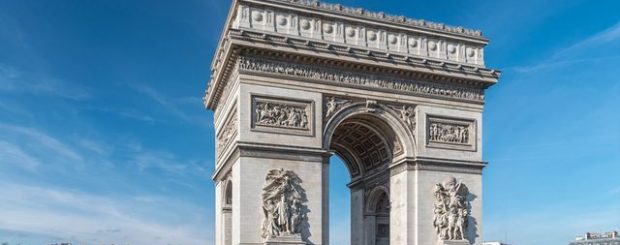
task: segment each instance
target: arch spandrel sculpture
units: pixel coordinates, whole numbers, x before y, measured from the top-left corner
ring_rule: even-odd
[[[485,89],[497,82],[501,72],[484,67],[484,48],[488,42],[479,31],[310,0],[234,0],[212,66],[212,73],[205,99],[205,106],[214,111],[216,134],[216,170],[213,176],[216,186],[216,244],[329,244],[328,158],[335,153],[343,159],[351,176],[351,245],[388,245],[481,244],[482,170],[486,164],[482,159],[482,117]]]

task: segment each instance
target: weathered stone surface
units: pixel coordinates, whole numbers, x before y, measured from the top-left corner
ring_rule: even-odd
[[[215,112],[214,121],[217,134],[216,168],[213,178],[216,183],[216,245],[267,244],[280,245],[329,244],[329,211],[329,189],[329,156],[337,153],[347,165],[351,179],[351,243],[357,245],[391,245],[482,244],[482,170],[486,164],[482,159],[482,117],[485,89],[496,83],[501,72],[484,67],[484,50],[487,40],[477,31],[314,1],[300,0],[236,0],[233,5],[212,66],[212,75],[204,104]]]

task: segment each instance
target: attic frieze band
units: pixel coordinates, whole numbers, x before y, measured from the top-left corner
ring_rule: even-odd
[[[239,71],[250,71],[267,73],[290,76],[349,84],[354,85],[402,91],[412,93],[446,97],[480,102],[484,100],[484,93],[482,89],[467,88],[435,83],[388,77],[362,73],[345,71],[338,69],[332,69],[325,67],[313,66],[276,61],[253,57],[241,56],[239,59]]]
[[[357,17],[369,18],[384,21],[407,25],[415,27],[430,29],[477,37],[482,37],[482,32],[479,30],[475,30],[457,26],[450,26],[442,23],[438,23],[420,19],[406,18],[408,17],[387,14],[383,12],[373,12],[363,8],[357,8],[344,6],[340,4],[333,4],[321,2],[317,0],[272,0],[270,1],[284,2],[309,7],[314,9],[318,9]]]
[[[442,36],[435,33],[428,33],[407,29],[401,29],[356,21],[300,12],[282,8],[276,8],[269,6],[262,6],[256,3],[251,4],[241,3],[238,8],[235,20],[233,21],[232,28],[236,29],[257,31],[263,33],[276,33],[290,36],[294,36],[309,40],[320,40],[335,43],[340,43],[352,47],[361,47],[390,52],[474,65],[484,67],[484,47],[486,41],[462,39],[453,35]],[[385,15],[360,11],[362,17],[369,17],[362,13],[368,13],[376,19],[385,20]],[[348,8],[336,8],[331,7],[327,9],[350,9]],[[359,11],[350,10],[346,13],[354,13]],[[440,27],[440,24],[430,26]],[[329,6],[322,4],[318,6]],[[409,23],[416,23],[414,20]],[[401,24],[407,22],[403,20]],[[425,22],[421,22],[423,27]]]

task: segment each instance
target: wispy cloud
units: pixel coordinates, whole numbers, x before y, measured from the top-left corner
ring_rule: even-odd
[[[11,66],[0,64],[0,92],[17,92],[38,95],[44,95],[68,99],[75,100],[82,100],[90,98],[91,94],[81,85],[75,84],[70,84],[48,75],[42,75],[35,72],[27,72]]]
[[[96,153],[101,156],[105,156],[110,154],[112,150],[112,147],[106,143],[103,142],[85,138],[83,138],[78,140],[78,143],[83,147],[91,151],[92,152]]]
[[[620,55],[614,55],[598,57],[586,57],[588,58],[571,57],[582,50],[586,50],[608,44],[620,40],[620,21],[610,27],[591,36],[585,38],[567,47],[560,49],[547,58],[535,64],[524,66],[506,68],[522,73],[527,73],[536,72],[544,69],[580,63],[591,62],[598,62],[602,61],[620,59]]]
[[[63,240],[83,243],[128,244],[204,244],[210,242],[211,238],[204,234],[204,230],[212,227],[205,227],[203,220],[181,217],[177,220],[157,220],[162,217],[155,213],[150,218],[138,213],[136,207],[151,208],[164,213],[168,210],[192,210],[197,213],[206,213],[205,209],[196,206],[167,199],[165,203],[154,197],[148,202],[132,198],[99,196],[80,192],[36,186],[7,183],[0,183],[0,201],[3,205],[0,214],[3,220],[0,224],[0,229],[26,232],[63,239]]]
[[[554,54],[550,59],[557,59],[566,54],[568,54],[574,51],[589,47],[606,44],[620,39],[620,21],[614,25],[585,39],[559,51]]]
[[[138,167],[142,171],[153,169],[162,170],[170,174],[199,174],[207,172],[204,166],[195,161],[182,161],[178,159],[178,157],[171,153],[166,151],[141,150],[132,155],[132,160]]]
[[[82,161],[83,157],[75,151],[72,148],[53,137],[34,128],[5,124],[0,124],[0,131],[3,132],[3,138],[9,138],[9,135],[14,135],[17,137],[6,139],[15,142],[20,142],[24,144],[30,144],[29,147],[32,148],[45,149],[58,155],[69,160],[76,161]],[[23,140],[15,140],[20,138]]]
[[[146,85],[136,85],[132,87],[136,90],[136,91],[145,95],[156,102],[161,106],[166,109],[174,115],[186,122],[191,122],[190,117],[184,112],[174,103],[168,98],[162,95],[157,91],[151,87]]]
[[[21,168],[24,168],[31,171],[35,170],[40,164],[40,161],[36,158],[27,154],[18,146],[14,144],[4,141],[0,140],[0,163],[7,164],[14,164]]]

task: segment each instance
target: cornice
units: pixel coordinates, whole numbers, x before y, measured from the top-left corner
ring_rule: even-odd
[[[260,144],[251,142],[235,141],[232,145],[231,149],[225,154],[220,157],[221,164],[217,164],[212,179],[216,181],[222,178],[231,168],[231,164],[241,157],[260,158],[277,159],[316,162],[323,162],[331,156],[332,152],[320,148],[302,147],[298,147],[286,145],[268,144]]]
[[[204,99],[205,106],[210,109],[215,109],[232,69],[235,65],[240,51],[247,48],[262,49],[283,53],[294,53],[298,56],[321,57],[331,56],[331,59],[349,62],[355,66],[393,66],[395,70],[402,69],[442,78],[441,80],[450,80],[468,83],[482,83],[484,88],[495,84],[502,72],[484,67],[483,48],[488,41],[481,36],[479,32],[457,27],[450,27],[440,24],[371,12],[337,5],[304,0],[234,0],[212,64],[211,77]],[[310,35],[306,33],[300,23],[306,19],[313,21]],[[258,11],[263,19],[262,27],[254,24],[252,14]],[[382,42],[371,45],[367,35],[373,31]],[[324,25],[334,26],[332,37],[326,39]],[[417,51],[411,52],[411,40],[415,41]],[[356,27],[354,36],[347,35],[352,27]],[[435,51],[430,51],[431,42],[438,47]],[[356,38],[362,43],[351,43],[350,38]],[[342,22],[338,22],[337,18],[345,18]],[[286,28],[279,26],[286,23]],[[470,51],[473,56],[469,59]]]
[[[333,54],[349,56],[358,59],[367,59],[375,63],[378,61],[390,64],[397,63],[406,64],[411,67],[420,68],[431,68],[427,72],[440,70],[453,72],[452,76],[460,74],[474,75],[470,79],[478,78],[491,84],[495,83],[502,73],[498,70],[446,60],[439,60],[431,58],[421,58],[415,55],[409,55],[370,48],[347,46],[349,45],[317,40],[309,40],[272,33],[269,34],[247,30],[231,29],[230,36],[234,43],[243,46],[257,48],[256,44],[263,44],[274,47],[273,50],[282,51],[282,48],[290,48],[296,50],[307,50],[324,54]]]
[[[439,97],[479,103],[484,101],[484,89],[494,84],[500,75],[499,71],[483,68],[443,62],[436,62],[427,59],[423,60],[413,58],[395,59],[388,56],[380,59],[381,55],[356,57],[355,50],[342,50],[335,46],[324,46],[314,43],[306,43],[301,46],[288,45],[278,49],[265,49],[259,43],[272,46],[276,43],[274,39],[267,39],[272,42],[255,40],[239,40],[231,37],[231,53],[218,79],[213,79],[205,100],[205,105],[211,109],[215,109],[226,88],[232,74],[258,72],[262,72],[266,75],[264,70],[239,69],[240,61],[246,60],[250,57],[268,57],[265,62],[289,64],[291,68],[299,68],[303,66],[305,70],[321,69],[327,71],[338,69],[334,74],[351,74],[347,78],[366,78],[370,80],[379,78],[383,81],[397,82],[411,89],[419,84],[423,84],[432,89],[425,93],[415,92],[415,90],[401,89],[391,90],[398,93],[415,95],[430,96],[442,95],[439,93],[451,93]],[[317,82],[336,82],[353,85],[355,84],[346,80],[332,81],[305,74],[294,74],[275,73],[271,75],[285,75],[304,80],[309,78]],[[307,48],[309,53],[319,51],[326,52],[340,59],[329,58],[324,55],[314,55],[298,53]],[[478,94],[474,97],[458,97],[457,95],[464,93]],[[381,89],[381,86],[366,86],[371,89]],[[350,56],[350,60],[357,60],[357,62],[345,60],[345,56]],[[359,61],[364,58],[368,58],[370,62]],[[289,48],[298,52],[286,52]],[[288,39],[291,44],[295,42]],[[251,42],[254,46],[248,46]],[[321,46],[325,51],[320,50]]]
[[[449,159],[428,157],[417,156],[415,157],[407,157],[400,159],[389,166],[391,176],[404,172],[402,171],[430,171],[453,172],[472,174],[482,174],[483,169],[487,166],[488,162],[478,161],[470,161],[453,159]]]

